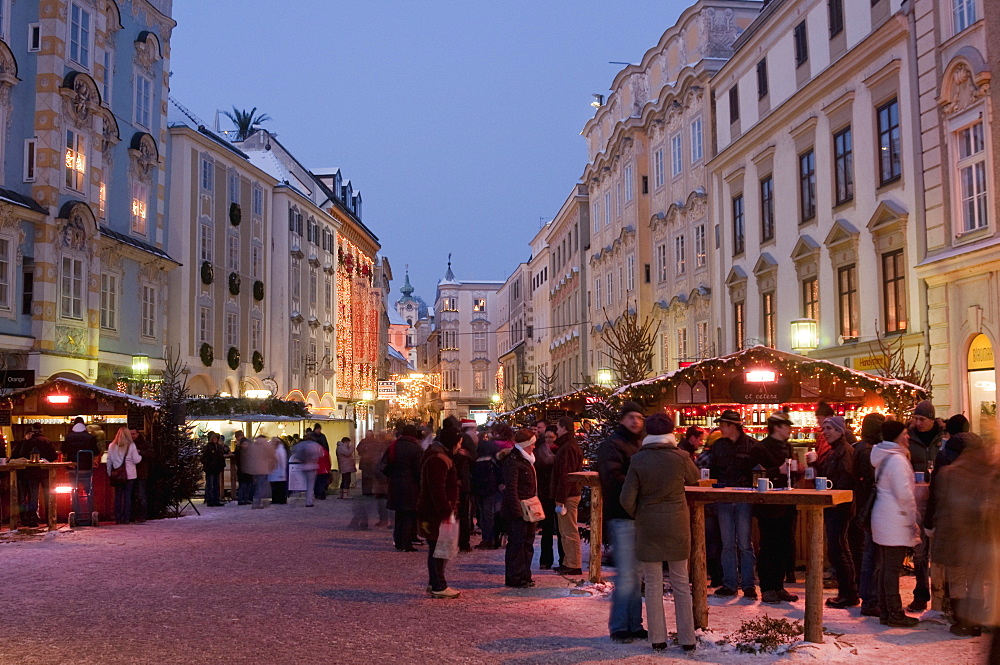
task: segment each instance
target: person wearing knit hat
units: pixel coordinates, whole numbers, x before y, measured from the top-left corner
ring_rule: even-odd
[[[664,615],[662,586],[663,562],[668,561],[675,610],[678,641],[686,651],[694,650],[696,643],[688,562],[691,551],[691,531],[690,516],[685,495],[685,485],[698,485],[698,471],[688,454],[677,447],[673,432],[674,424],[668,414],[657,412],[646,419],[646,436],[639,451],[633,456],[620,497],[622,506],[635,518],[636,540],[636,555],[645,580],[646,607],[650,641],[655,651],[667,649],[667,632]]]
[[[635,555],[635,521],[620,503],[621,492],[629,467],[631,458],[639,449],[644,423],[643,407],[629,400],[623,404],[619,413],[619,423],[598,447],[596,467],[598,472],[604,501],[604,521],[615,555],[616,573],[609,620],[609,629],[611,640],[625,644],[636,638],[645,639],[649,635],[642,625],[642,598],[638,572],[638,562]]]
[[[534,469],[535,459],[533,451],[537,441],[536,432],[531,429],[521,429],[514,434],[514,448],[502,451],[498,454],[504,484],[501,512],[507,521],[508,537],[505,555],[505,585],[514,588],[527,588],[535,586],[530,567],[534,551],[535,523],[524,519],[521,506],[521,501],[537,497],[537,477]]]
[[[932,471],[933,464],[939,454],[943,441],[944,430],[936,419],[936,411],[930,400],[923,400],[915,406],[908,431],[908,442],[912,471],[928,474]],[[914,548],[913,565],[916,582],[913,594],[913,600],[906,608],[913,612],[925,611],[930,600],[929,561],[929,544],[925,534],[920,530],[920,541]]]
[[[855,517],[852,538],[852,549],[855,553],[855,564],[857,568],[858,589],[861,600],[861,612],[863,616],[878,616],[878,594],[875,582],[875,569],[877,554],[877,547],[872,539],[870,529],[867,524],[859,519],[861,509],[867,505],[875,483],[874,469],[871,463],[872,448],[882,441],[881,428],[886,419],[882,413],[872,412],[864,417],[861,424],[861,438],[854,446],[854,466],[855,486],[854,495]]]
[[[823,511],[828,557],[835,568],[838,586],[838,596],[826,601],[827,607],[846,608],[860,604],[853,559],[848,538],[848,532],[853,512],[853,504],[846,502]],[[834,489],[853,490],[855,486],[853,450],[847,439],[847,426],[842,416],[829,416],[823,421],[822,431],[829,446],[828,450],[818,455],[813,465],[817,477],[826,477],[832,484]]]

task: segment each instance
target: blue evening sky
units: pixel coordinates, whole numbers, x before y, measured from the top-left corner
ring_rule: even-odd
[[[503,279],[531,253],[528,244],[541,222],[552,219],[587,165],[581,129],[593,112],[591,93],[605,93],[621,66],[608,61],[638,62],[689,3],[685,0],[511,0],[487,1],[290,0],[175,0],[171,60],[171,94],[211,127],[216,109],[257,107],[274,119],[265,125],[307,168],[338,166],[364,196],[363,221],[377,234],[394,270],[394,301],[407,263],[416,291],[430,303],[451,251],[457,279]]]

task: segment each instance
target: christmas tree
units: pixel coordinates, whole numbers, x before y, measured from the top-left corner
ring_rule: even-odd
[[[192,428],[186,423],[184,403],[188,395],[181,362],[175,358],[169,348],[166,354],[159,399],[160,407],[155,417],[153,442],[157,463],[151,472],[150,515],[180,517],[184,503],[190,499],[198,489],[202,474],[199,445],[192,436]]]

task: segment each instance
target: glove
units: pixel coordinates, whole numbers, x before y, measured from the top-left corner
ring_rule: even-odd
[[[555,503],[555,510],[556,514],[561,515],[565,513],[565,509],[564,504],[560,503],[556,502],[558,503]]]
[[[817,460],[818,456],[815,451],[808,451],[805,456],[805,460],[807,464],[813,464]]]

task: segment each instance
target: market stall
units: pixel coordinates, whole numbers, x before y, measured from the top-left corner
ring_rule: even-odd
[[[604,403],[612,391],[607,386],[591,385],[572,391],[518,407],[499,415],[499,419],[512,425],[527,426],[542,418],[553,425],[560,417],[569,416],[578,422],[585,423],[596,416],[593,412],[596,405]]]
[[[730,355],[701,361],[657,377],[623,386],[612,397],[618,400],[628,399],[640,402],[654,410],[663,410],[670,414],[679,428],[691,426],[713,427],[716,419],[724,410],[731,409],[741,413],[747,434],[759,439],[766,436],[768,415],[776,409],[784,407],[793,422],[792,446],[812,446],[818,432],[814,415],[816,405],[823,399],[857,431],[865,414],[874,411],[893,413],[904,419],[916,403],[928,396],[920,386],[855,370],[827,361],[813,359],[759,345]]]
[[[40,426],[42,435],[52,441],[58,452],[69,431],[74,417],[82,417],[103,452],[121,427],[133,427],[147,437],[151,436],[154,417],[158,407],[157,402],[66,378],[56,378],[45,383],[12,393],[6,397],[6,403],[0,410],[0,429],[3,433],[5,447],[3,457],[10,457],[10,442],[24,439],[33,426]],[[64,519],[69,510],[69,493],[60,493],[51,501],[58,489],[67,486],[67,468],[74,460],[65,460],[65,464],[50,469],[45,501],[40,502],[47,512],[50,506],[55,506],[55,514],[47,513],[45,517],[50,526],[55,524],[56,518]],[[113,515],[113,489],[110,485],[105,466],[96,463],[93,478],[93,492],[94,510],[103,515]],[[11,497],[11,484],[9,480],[4,490],[6,495],[2,505],[15,505],[16,497]],[[1,518],[16,527],[17,515],[4,512]]]

